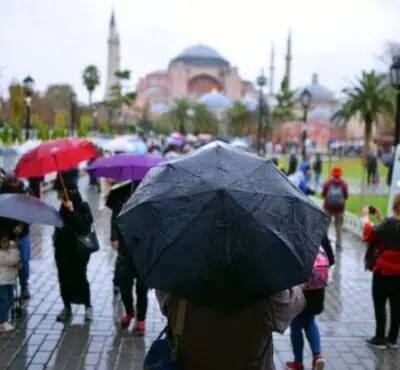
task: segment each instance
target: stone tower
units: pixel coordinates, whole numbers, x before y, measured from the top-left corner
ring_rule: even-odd
[[[291,30],[289,30],[287,42],[286,60],[285,67],[285,76],[287,79],[288,88],[290,88],[291,78],[292,55],[292,39]]]
[[[111,14],[109,26],[108,46],[107,57],[107,67],[106,82],[105,99],[111,98],[112,94],[112,88],[116,85],[118,81],[114,73],[120,70],[120,41],[118,32],[116,24],[115,14],[114,9]]]
[[[272,96],[274,95],[274,91],[275,73],[275,49],[274,45],[271,45],[270,58],[270,62],[269,81],[269,95]]]

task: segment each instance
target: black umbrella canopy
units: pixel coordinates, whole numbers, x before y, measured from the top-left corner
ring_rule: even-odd
[[[222,142],[213,142],[193,152],[150,170],[135,193],[125,205],[116,222],[127,245],[131,250],[138,272],[148,286],[174,294],[220,310],[229,310],[255,302],[267,296],[308,280],[318,248],[327,227],[327,216],[289,181],[272,163]]]

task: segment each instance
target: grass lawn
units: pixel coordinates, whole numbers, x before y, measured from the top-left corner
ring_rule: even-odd
[[[356,181],[361,181],[363,169],[362,163],[360,158],[346,158],[338,160],[332,160],[330,165],[328,160],[324,160],[323,167],[323,174],[322,172],[323,179],[327,179],[329,177],[329,167],[337,166],[341,167],[343,171],[343,175],[344,179],[350,179],[353,183]],[[378,166],[381,182],[385,182],[387,174],[387,168],[381,163],[379,163]],[[282,157],[279,162],[279,167],[288,168],[288,157]]]
[[[376,207],[382,214],[384,216],[386,216],[388,199],[388,195],[364,195],[362,202],[360,195],[350,195],[348,200],[346,202],[346,211],[354,214],[355,215],[359,215],[362,207],[371,205]],[[322,198],[318,195],[315,195],[319,198]]]

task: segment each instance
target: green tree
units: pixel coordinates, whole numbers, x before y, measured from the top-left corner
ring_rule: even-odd
[[[0,132],[0,138],[1,142],[5,145],[8,145],[12,143],[12,138],[10,125],[8,123],[4,123],[2,130]]]
[[[15,124],[13,125],[12,134],[12,138],[13,142],[21,143],[24,141],[24,137],[22,129],[20,124]]]
[[[83,80],[83,84],[84,84],[88,92],[89,102],[89,106],[93,105],[92,104],[92,99],[93,93],[95,90],[100,84],[100,74],[98,68],[94,65],[88,65],[84,70],[82,76]]]
[[[158,134],[169,135],[173,132],[173,128],[169,120],[164,117],[162,117],[154,122],[154,131]]]
[[[387,76],[373,70],[369,72],[363,71],[360,77],[358,77],[353,85],[342,90],[344,97],[344,102],[341,108],[331,117],[331,121],[343,120],[347,123],[351,118],[358,118],[364,125],[364,141],[363,158],[366,159],[370,152],[370,147],[372,138],[373,126],[381,120],[389,115],[393,115],[394,109],[394,95],[391,86],[387,84]]]
[[[93,119],[90,115],[86,114],[85,114],[80,117],[80,118],[78,130],[78,137],[79,137],[83,138],[88,136],[89,130],[93,122]]]
[[[104,134],[108,134],[111,133],[111,129],[108,118],[104,116],[100,116],[99,119],[99,132]]]
[[[219,130],[219,123],[216,117],[205,105],[201,104],[194,104],[192,110],[193,108],[193,115],[190,119],[192,124],[193,131],[195,134],[204,133],[214,134],[212,135],[218,134]]]
[[[287,121],[293,120],[297,118],[294,112],[294,109],[296,105],[296,101],[295,92],[289,88],[287,77],[284,77],[281,83],[280,90],[275,96],[276,101],[276,105],[274,107],[271,112],[271,118],[274,123],[283,123]]]
[[[111,96],[107,98],[108,99],[102,103],[106,108],[111,109],[111,121],[113,116],[115,118],[115,111],[121,109],[125,105],[130,106],[135,100],[138,94],[134,91],[130,91],[129,83],[131,76],[131,72],[128,70],[121,70],[114,73],[117,79],[117,83],[112,87],[111,92]]]
[[[243,103],[239,101],[235,101],[232,106],[227,112],[229,123],[228,131],[230,135],[237,136],[244,136],[249,134],[252,130],[252,126],[254,126],[255,117],[254,113],[249,111]]]
[[[51,136],[47,125],[41,122],[39,122],[36,127],[37,131],[37,138],[40,140],[44,141],[49,140]]]
[[[188,113],[193,107],[193,103],[189,100],[185,98],[177,99],[169,111],[166,116],[174,130],[178,131],[183,134],[185,134],[187,130],[187,127],[190,122],[190,118]]]
[[[65,113],[61,112],[57,112],[55,116],[55,119],[53,131],[51,136],[53,139],[57,138],[61,138],[66,136],[67,121]]]

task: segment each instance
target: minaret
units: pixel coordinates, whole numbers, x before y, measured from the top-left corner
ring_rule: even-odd
[[[272,96],[274,95],[274,89],[275,71],[275,50],[274,45],[271,45],[270,58],[270,64],[269,83],[269,89],[270,87],[269,95]]]
[[[114,10],[112,10],[109,26],[108,48],[107,65],[106,86],[105,95],[105,99],[111,98],[112,94],[112,89],[118,82],[118,81],[114,73],[120,70],[120,44],[119,35],[117,29],[115,15]]]
[[[285,69],[285,77],[287,78],[287,82],[288,88],[290,88],[291,76],[292,53],[292,39],[291,30],[289,30],[287,42],[286,60]]]

